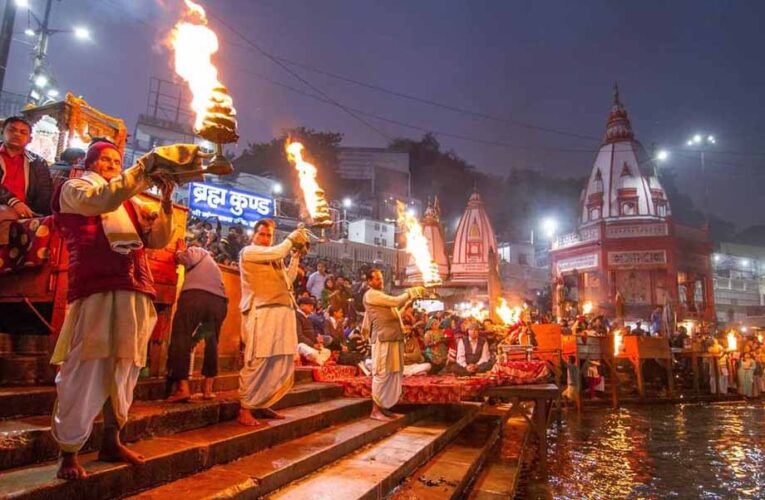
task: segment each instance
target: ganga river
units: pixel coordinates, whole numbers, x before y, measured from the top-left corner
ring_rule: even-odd
[[[573,410],[565,414],[560,426],[553,422],[549,435],[549,474],[546,482],[532,475],[519,494],[524,498],[599,499],[646,498],[765,498],[765,405],[761,402],[698,404],[623,407],[615,410],[588,409],[580,416]]]

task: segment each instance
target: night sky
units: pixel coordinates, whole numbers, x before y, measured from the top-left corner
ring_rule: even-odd
[[[270,140],[281,128],[301,125],[344,133],[346,146],[386,146],[389,137],[421,137],[423,129],[438,131],[440,143],[484,171],[503,175],[513,167],[533,168],[559,176],[584,176],[590,171],[611,103],[611,85],[617,79],[636,134],[647,148],[653,143],[672,151],[672,158],[661,167],[676,171],[685,190],[701,205],[703,184],[698,156],[683,144],[695,132],[715,134],[718,143],[707,157],[707,179],[711,186],[710,210],[742,227],[765,222],[762,211],[765,206],[765,122],[761,98],[764,87],[765,1],[614,1],[537,0],[511,1],[224,0],[202,2],[221,41],[220,79],[231,89],[239,114],[241,143]],[[125,119],[131,132],[138,114],[146,109],[149,76],[171,78],[170,53],[161,44],[182,6],[181,0],[63,0],[54,4],[54,26],[65,28],[80,23],[90,27],[94,41],[82,43],[63,33],[53,36],[49,63],[61,89],[70,89],[104,111]],[[311,95],[315,92],[211,17],[218,16],[272,55],[393,91],[503,119],[489,120],[397,97],[289,64],[289,68],[342,105],[408,125],[412,128],[365,116],[370,128],[337,107],[272,83],[279,82]],[[4,89],[25,93],[31,64],[29,45],[14,41]],[[26,13],[18,12],[15,39],[25,41]],[[29,0],[39,14],[45,0]],[[544,132],[534,126],[564,133]]]

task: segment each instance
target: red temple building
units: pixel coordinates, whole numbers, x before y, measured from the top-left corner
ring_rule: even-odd
[[[561,316],[580,308],[585,301],[591,301],[595,311],[612,316],[616,314],[617,293],[621,296],[625,319],[648,319],[654,307],[669,304],[678,312],[678,318],[714,318],[713,279],[711,257],[713,248],[707,230],[683,225],[673,220],[669,200],[656,175],[656,164],[635,137],[625,108],[620,101],[618,87],[614,87],[614,104],[609,114],[604,140],[596,156],[592,171],[582,193],[579,225],[575,232],[557,238],[551,248],[554,311]]]

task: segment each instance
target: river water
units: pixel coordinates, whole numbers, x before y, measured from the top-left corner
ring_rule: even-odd
[[[572,499],[591,498],[615,499],[630,498],[765,498],[765,404],[742,402],[736,403],[636,406],[614,410],[588,409],[580,416],[573,410],[564,415],[561,427],[553,422],[549,437],[549,475],[546,482],[534,477],[523,488],[523,497]]]

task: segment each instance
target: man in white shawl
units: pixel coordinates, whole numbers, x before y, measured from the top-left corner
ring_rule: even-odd
[[[306,229],[298,229],[289,234],[286,239],[277,245],[273,245],[276,224],[273,220],[263,219],[256,223],[251,244],[242,249],[239,262],[242,292],[240,306],[242,317],[241,335],[244,345],[244,365],[240,372],[239,383],[240,408],[238,422],[243,425],[252,426],[260,425],[252,412],[263,418],[284,418],[270,408],[292,388],[294,381],[294,358],[297,352],[296,309],[292,285],[296,275],[301,251],[309,241],[309,235]],[[284,264],[284,259],[293,250],[293,254],[288,269]]]
[[[156,292],[144,248],[162,248],[170,241],[172,234],[172,182],[156,180],[161,190],[161,208],[141,202],[134,196],[149,188],[150,181],[147,173],[153,164],[153,153],[144,156],[134,166],[122,171],[122,157],[116,145],[105,141],[91,143],[85,161],[86,172],[81,177],[68,180],[59,187],[52,200],[54,219],[66,242],[69,254],[68,273],[68,308],[51,363],[62,365],[56,378],[57,398],[52,421],[52,433],[62,452],[57,477],[65,479],[79,479],[88,476],[78,460],[78,453],[89,437],[95,419],[103,408],[104,434],[98,460],[105,461],[124,461],[134,464],[143,464],[143,457],[129,450],[120,442],[119,431],[126,423],[139,373],[146,362],[147,345],[156,321],[156,312],[152,302]]]
[[[393,420],[394,416],[388,409],[395,405],[401,396],[404,371],[404,341],[403,326],[398,309],[404,306],[409,301],[423,296],[425,288],[415,286],[396,296],[387,295],[383,290],[384,285],[382,272],[378,269],[371,269],[365,276],[370,289],[365,293],[363,300],[366,311],[361,331],[369,331],[372,354],[372,391],[373,407],[370,418],[382,421]]]

